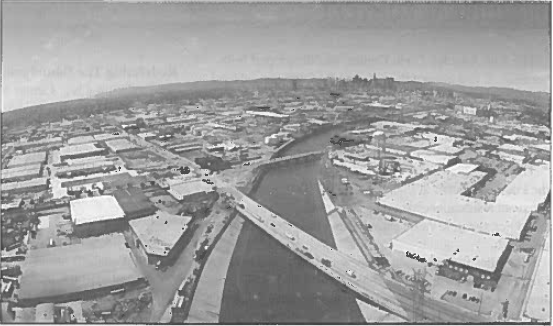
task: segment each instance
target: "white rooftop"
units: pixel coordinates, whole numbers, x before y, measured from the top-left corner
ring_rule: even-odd
[[[459,153],[463,151],[464,149],[465,148],[455,147],[450,144],[439,144],[439,145],[428,148],[430,150],[439,153],[452,154],[454,155]]]
[[[550,152],[551,150],[551,145],[549,144],[538,144],[534,145],[529,145],[533,148],[534,148]]]
[[[461,163],[452,166],[446,169],[446,171],[448,171],[459,174],[457,173],[467,174],[471,172],[472,172],[480,166],[476,164]]]
[[[101,221],[117,219],[124,217],[124,211],[119,205],[114,196],[99,196],[97,197],[91,197],[74,200],[70,202],[71,213],[72,219],[75,225],[90,223]]]
[[[46,152],[42,151],[43,152],[38,152],[21,155],[14,156],[9,162],[8,166],[6,167],[10,168],[19,166],[32,164],[45,162],[47,157]]]
[[[513,151],[520,152],[524,152],[524,147],[516,145],[510,144],[503,144],[497,147],[499,148],[497,149],[502,150]]]
[[[539,204],[542,203],[552,187],[550,187],[551,175],[550,164],[547,163],[539,166],[526,165],[526,169],[521,173],[496,197],[496,204],[515,205],[533,210],[536,209]]]
[[[384,205],[446,223],[488,234],[498,233],[502,237],[518,239],[532,209],[524,205],[520,205],[515,202],[488,202],[460,195],[462,192],[472,186],[486,174],[483,172],[475,171],[468,174],[459,174],[448,171],[440,171],[387,193],[378,202]],[[523,193],[529,190],[519,189]]]
[[[95,141],[94,137],[90,135],[86,135],[88,136],[79,136],[68,139],[68,144],[71,145],[75,145],[79,144],[90,143]]]
[[[42,164],[38,163],[27,165],[11,168],[1,170],[1,175],[2,179],[8,179],[24,177],[33,176],[38,176],[40,173],[41,165]]]
[[[103,149],[101,148],[96,147],[94,143],[85,143],[87,144],[83,144],[67,146],[60,148],[60,156],[65,156],[80,155],[90,153],[94,153],[103,151]]]
[[[178,195],[183,197],[194,194],[198,193],[203,192],[209,193],[213,191],[213,185],[209,185],[203,181],[195,179],[197,180],[186,181],[178,183],[170,184],[170,193],[174,193]]]
[[[504,238],[480,234],[429,220],[423,220],[404,233],[398,236],[393,242],[394,247],[400,246],[419,256],[425,258],[429,263],[435,259],[439,262],[447,259],[465,265],[491,272],[495,271],[498,261],[508,245],[509,240]]]
[[[433,163],[446,165],[450,160],[455,158],[457,156],[449,155],[439,154],[433,151],[421,149],[422,150],[417,150],[410,153],[411,156],[414,157],[422,159]]]
[[[152,254],[160,256],[167,256],[171,250],[188,228],[188,224],[193,217],[187,216],[173,215],[159,210],[156,214],[142,218],[131,220],[129,223],[149,254]]]

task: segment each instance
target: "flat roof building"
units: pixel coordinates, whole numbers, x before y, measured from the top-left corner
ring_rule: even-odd
[[[442,153],[452,155],[456,155],[463,151],[464,149],[465,148],[455,147],[450,144],[439,144],[439,145],[428,148],[428,150],[438,153]]]
[[[12,168],[2,169],[1,173],[3,182],[22,181],[32,179],[40,176],[42,167],[40,163],[28,165]]]
[[[82,237],[91,236],[95,236],[122,230],[125,225],[124,220],[125,214],[123,210],[119,205],[115,197],[105,195],[103,196],[91,197],[70,201],[71,216],[74,226],[74,233]]]
[[[74,145],[90,143],[96,142],[93,136],[89,135],[85,136],[81,136],[75,137],[68,139],[67,143],[70,145]]]
[[[95,143],[86,143],[88,144],[83,144],[67,146],[60,148],[60,158],[62,161],[68,159],[74,159],[98,155],[105,153],[105,149],[97,146]]]
[[[197,179],[178,183],[171,184],[168,192],[175,198],[180,201],[187,200],[193,200],[196,198],[202,197],[214,192],[213,185],[209,185],[205,182],[201,180]]]
[[[97,141],[104,141],[114,139],[124,138],[127,136],[118,132],[114,132],[116,133],[106,133],[94,135],[94,139]]]
[[[30,306],[46,302],[64,302],[88,299],[121,287],[136,286],[146,282],[136,266],[130,251],[125,245],[125,237],[119,234],[85,239],[79,244],[49,248],[30,250],[21,266],[22,274],[20,280],[20,288],[18,294],[19,303],[24,306]]]
[[[417,150],[410,153],[411,157],[422,159],[422,160],[437,164],[444,165],[448,165],[455,161],[459,157],[452,155],[446,155],[437,153],[433,151],[427,150]]]
[[[156,212],[156,208],[146,195],[139,189],[134,188],[130,188],[126,190],[119,190],[115,191],[113,195],[116,199],[118,203],[123,210],[127,219],[132,219],[147,216]]]
[[[175,259],[185,244],[185,235],[189,227],[188,225],[193,217],[187,216],[173,215],[163,211],[159,211],[149,216],[129,221],[129,225],[135,236],[135,245],[145,253],[148,258],[148,263],[153,264],[160,262],[163,264],[169,263]]]
[[[480,234],[429,220],[423,220],[396,238],[392,240],[392,248],[405,254],[408,252],[435,264],[440,265],[447,260],[469,267],[492,273],[496,272],[500,259],[506,251],[509,239]]]
[[[446,169],[446,171],[447,171],[459,174],[459,173],[464,174],[468,174],[472,172],[477,169],[480,166],[476,164],[461,163],[452,166]]]
[[[123,152],[125,151],[134,150],[140,148],[140,147],[126,139],[116,139],[112,140],[106,141],[106,145],[112,152],[117,153]]]
[[[47,153],[44,151],[40,151],[42,152],[38,152],[21,155],[15,156],[10,160],[7,166],[8,168],[12,168],[21,166],[37,164],[46,163],[47,157]]]
[[[378,203],[391,208],[407,212],[437,221],[487,234],[494,234],[511,239],[519,239],[531,212],[535,208],[531,208],[535,203],[543,202],[546,198],[539,198],[547,189],[542,181],[533,191],[534,186],[524,182],[517,183],[513,186],[515,190],[509,190],[509,185],[505,190],[507,195],[512,191],[514,195],[509,195],[510,199],[500,199],[495,202],[489,202],[461,195],[467,190],[474,187],[477,183],[482,181],[487,174],[478,170],[467,174],[450,172],[446,170],[437,172],[388,193],[379,199]],[[517,191],[521,194],[528,193],[530,204],[520,204],[520,200],[515,199]],[[543,168],[542,173],[544,180],[550,180],[545,178],[546,168]]]
[[[44,191],[48,189],[49,183],[49,178],[37,178],[23,181],[15,182],[5,183],[0,186],[1,190],[10,193],[36,192]]]
[[[55,173],[59,177],[67,177],[94,173],[105,172],[115,170],[115,163],[112,161],[104,160],[102,157],[102,160],[96,161],[91,161],[86,163],[78,164],[72,164],[68,166],[64,166],[57,169]]]

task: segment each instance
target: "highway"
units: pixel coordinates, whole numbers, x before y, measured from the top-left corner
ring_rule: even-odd
[[[377,304],[387,310],[411,321],[456,322],[492,322],[490,317],[478,315],[455,307],[445,302],[441,302],[427,297],[423,299],[421,294],[406,287],[398,282],[387,279],[382,275],[368,267],[366,262],[359,261],[326,245],[265,208],[230,185],[214,180],[219,189],[226,191],[234,197],[237,203],[241,203],[244,207],[237,206],[237,210],[248,219],[295,253],[339,282],[343,284],[364,298]],[[324,257],[332,262],[330,268],[320,262]],[[348,275],[347,270],[354,270],[355,278]],[[313,259],[304,253],[312,254]]]

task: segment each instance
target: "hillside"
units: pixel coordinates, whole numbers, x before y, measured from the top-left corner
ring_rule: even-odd
[[[268,79],[262,79],[239,81],[205,81],[167,84],[152,86],[125,88],[99,94],[92,98],[38,105],[2,113],[2,126],[9,126],[24,125],[48,121],[59,121],[62,117],[73,114],[80,115],[86,115],[128,108],[138,101],[145,104],[156,103],[181,103],[185,101],[196,101],[201,98],[217,98],[225,96],[234,96],[246,92],[259,91],[263,92],[270,91],[280,92],[293,91],[332,91],[337,87],[344,91],[360,86],[352,82],[340,81],[337,86],[332,79]],[[548,112],[550,107],[550,93],[522,91],[513,89],[492,87],[488,88],[480,87],[472,87],[431,82],[403,81],[394,81],[393,89],[430,91],[435,90],[440,91],[455,92],[478,98],[489,98],[496,100],[512,101],[530,106],[535,110]],[[370,82],[365,81],[365,85],[369,88]]]

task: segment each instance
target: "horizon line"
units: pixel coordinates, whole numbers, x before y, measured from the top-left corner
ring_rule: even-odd
[[[207,80],[183,81],[163,83],[142,85],[136,85],[117,88],[102,92],[99,92],[89,97],[79,97],[71,99],[66,99],[29,105],[22,107],[4,110],[2,97],[2,114],[9,112],[15,111],[38,106],[67,102],[83,100],[92,100],[99,99],[98,96],[104,94],[112,92],[135,88],[145,88],[159,86],[178,84],[205,82],[229,82],[252,81],[267,79],[281,79],[300,80],[323,79],[336,79],[340,80],[351,81],[353,77],[344,78],[342,77],[314,77],[304,78],[282,77],[265,77],[250,79],[237,79],[227,80],[223,79]],[[393,78],[397,82],[417,82],[425,84],[431,83],[444,84],[451,86],[457,86],[474,88],[493,89],[491,88],[502,89],[507,89],[532,93],[543,93],[551,95],[551,84],[549,90],[550,91],[535,91],[513,87],[501,86],[472,86],[464,84],[451,83],[438,81],[403,80],[398,80],[391,76],[387,76],[376,79]],[[358,75],[361,78],[368,78],[362,76]],[[369,81],[373,79],[370,77]]]

